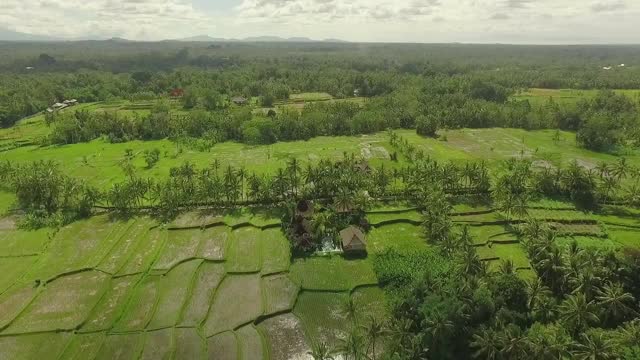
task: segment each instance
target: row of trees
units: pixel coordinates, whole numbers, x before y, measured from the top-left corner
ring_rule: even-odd
[[[338,161],[321,160],[316,164],[303,165],[295,157],[272,174],[255,174],[244,169],[228,166],[222,169],[217,159],[207,168],[197,168],[189,162],[170,170],[169,178],[157,180],[141,178],[131,164],[135,154],[126,153],[123,161],[126,180],[102,192],[83,182],[63,174],[55,163],[43,162],[15,166],[7,162],[2,164],[2,184],[18,195],[19,207],[30,212],[37,210],[47,214],[69,209],[77,215],[86,216],[93,206],[99,203],[111,206],[123,213],[135,211],[142,207],[153,207],[168,217],[174,215],[182,208],[200,204],[214,206],[234,206],[239,203],[271,204],[302,198],[335,200],[348,207],[364,194],[377,198],[399,197],[409,199],[418,199],[427,211],[427,216],[433,216],[434,232],[446,232],[451,224],[441,223],[449,209],[438,209],[447,204],[446,195],[469,195],[492,196],[496,207],[510,220],[512,216],[522,218],[527,216],[527,202],[538,197],[558,197],[573,201],[582,208],[593,210],[603,203],[622,202],[631,205],[640,205],[640,177],[637,169],[622,159],[614,164],[601,163],[596,169],[588,170],[574,162],[566,168],[536,168],[531,161],[524,159],[512,159],[505,162],[501,169],[491,174],[485,162],[442,163],[421,155],[419,150],[408,151],[412,146],[391,132],[393,142],[403,155],[413,160],[405,167],[371,167],[365,159],[345,154],[343,159]],[[143,154],[148,167],[153,167],[161,155],[156,149]]]

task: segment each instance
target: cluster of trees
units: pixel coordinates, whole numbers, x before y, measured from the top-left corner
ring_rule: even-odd
[[[12,191],[16,194],[17,206],[26,212],[25,227],[38,227],[44,225],[57,225],[91,215],[94,206],[102,196],[99,190],[83,181],[67,176],[55,163],[39,161],[22,165],[13,165],[8,162],[0,163],[0,183],[3,189]]]
[[[266,115],[254,115],[249,108],[233,107],[211,112],[204,109],[193,110],[187,114],[175,114],[171,112],[171,103],[167,101],[159,101],[152,106],[150,114],[121,115],[117,112],[91,112],[84,110],[49,114],[46,118],[52,129],[49,139],[52,144],[63,144],[86,142],[104,136],[111,142],[123,142],[136,139],[149,140],[169,137],[175,139],[188,138],[212,140],[212,144],[224,141],[236,141],[251,144],[270,144],[280,141],[307,140],[317,136],[334,136],[364,134],[382,131],[388,128],[410,127],[415,125],[415,119],[411,117],[396,117],[402,110],[402,103],[393,99],[376,99],[368,102],[362,106],[353,102],[331,102],[310,104],[301,111],[286,108]]]
[[[527,281],[518,276],[516,266],[509,260],[503,260],[497,270],[489,271],[488,263],[480,260],[467,227],[456,232],[451,225],[449,199],[439,183],[421,199],[426,209],[424,227],[427,237],[437,246],[428,250],[393,250],[375,257],[375,270],[390,299],[392,318],[385,328],[389,336],[385,347],[386,359],[462,359],[466,358],[495,359],[565,358],[598,359],[637,358],[640,354],[640,308],[637,300],[640,295],[637,280],[640,258],[635,250],[620,256],[608,251],[581,248],[575,243],[565,246],[558,245],[551,229],[532,219],[519,228],[520,236],[527,250],[537,277]]]
[[[112,43],[92,45],[77,52],[73,43],[60,48],[68,48],[63,61],[59,55],[34,54],[25,47],[10,56],[18,64],[33,67],[32,71],[16,70],[10,64],[3,72],[0,66],[0,125],[9,126],[19,119],[42,110],[56,101],[75,98],[82,102],[105,101],[116,99],[155,100],[178,88],[186,90],[181,104],[188,109],[200,109],[204,111],[186,116],[201,124],[203,118],[213,117],[216,130],[231,123],[237,134],[216,134],[224,140],[238,140],[255,143],[304,139],[319,135],[361,134],[389,128],[416,128],[421,135],[434,136],[438,128],[482,127],[555,128],[578,131],[578,142],[591,149],[608,150],[617,146],[640,143],[640,130],[637,101],[609,91],[583,101],[576,106],[552,102],[535,106],[526,101],[509,101],[510,95],[524,88],[536,86],[582,88],[629,88],[634,67],[620,68],[604,74],[598,63],[616,54],[630,58],[637,56],[632,49],[603,50],[596,47],[566,52],[550,48],[544,50],[545,58],[530,49],[517,49],[530,56],[524,57],[507,47],[438,47],[438,53],[420,51],[424,46],[408,45],[399,46],[303,45],[253,45],[245,47],[230,43],[214,49],[195,44],[183,45],[165,44],[163,49],[156,49],[153,44],[146,44],[138,49],[122,48]],[[252,123],[241,128],[226,108],[230,97],[241,95],[248,98],[258,97],[264,106],[271,106],[275,101],[288,98],[291,92],[325,91],[340,99],[355,95],[380,98],[363,107],[351,109],[318,106],[302,112],[286,111],[273,117],[251,117]],[[131,128],[130,122],[153,122],[146,119],[118,119],[111,128]],[[108,59],[100,58],[102,47],[112,48],[117,56]],[[142,137],[141,132],[132,130],[133,134],[116,137],[116,141]],[[590,54],[593,68],[579,68],[576,64],[584,66],[585,54]],[[329,59],[317,53],[317,47],[334,53]],[[56,136],[58,141],[84,138],[83,136]],[[315,125],[317,119],[335,123],[319,128]],[[489,57],[490,49],[506,58]],[[67,133],[72,125],[65,121],[63,133]],[[167,130],[152,135],[174,134]],[[200,131],[196,137],[213,135]],[[152,56],[144,51],[157,50]],[[364,54],[376,52],[375,58]],[[284,131],[294,125],[295,131]],[[169,125],[180,129],[179,123]]]
[[[503,170],[496,178],[492,192],[494,203],[509,218],[512,214],[521,217],[526,216],[526,203],[532,199],[540,197],[559,197],[572,201],[580,208],[587,210],[594,210],[604,203],[622,203],[633,206],[640,204],[638,200],[640,196],[640,169],[629,164],[625,158],[620,158],[618,162],[611,164],[603,162],[593,169],[584,168],[574,161],[565,168],[554,168],[548,167],[536,168],[530,160],[514,158],[504,162]]]
[[[629,145],[640,146],[638,135],[640,131],[640,110],[639,103],[622,94],[618,94],[609,90],[600,91],[594,98],[581,99],[577,104],[557,103],[551,98],[541,105],[533,105],[527,100],[522,101],[510,100],[499,85],[473,80],[449,78],[441,80],[439,85],[435,87],[431,84],[425,85],[422,90],[421,103],[417,133],[427,136],[434,136],[438,127],[450,128],[471,128],[508,127],[528,129],[558,129],[576,131],[578,144],[590,149],[598,151],[612,150],[616,147]]]
[[[69,143],[87,141],[106,135],[111,141],[118,142],[139,139],[179,138],[188,137],[209,140],[211,144],[222,141],[237,141],[253,144],[269,144],[279,141],[305,140],[318,136],[358,135],[399,128],[415,129],[422,136],[436,136],[439,128],[459,128],[512,127],[530,129],[551,128],[576,131],[579,145],[598,151],[608,151],[620,146],[640,146],[640,117],[637,104],[624,95],[604,90],[592,99],[584,99],[574,106],[557,104],[552,99],[535,108],[527,101],[507,101],[505,90],[497,85],[469,79],[439,79],[438,85],[413,83],[400,86],[388,95],[368,100],[363,104],[347,101],[308,104],[303,110],[285,107],[267,114],[253,114],[249,108],[228,107],[227,96],[211,90],[188,90],[183,100],[184,106],[192,109],[188,114],[173,114],[168,100],[157,101],[149,115],[122,116],[115,112],[90,113],[86,111],[47,114],[47,122],[54,125],[50,139],[54,143]]]

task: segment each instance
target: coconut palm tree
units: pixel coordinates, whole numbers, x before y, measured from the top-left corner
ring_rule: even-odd
[[[616,337],[616,342],[622,346],[626,346],[630,347],[635,346],[640,343],[640,319],[636,319],[626,323],[620,328]]]
[[[282,198],[282,199],[286,198],[287,190],[288,186],[287,181],[287,177],[284,170],[281,168],[279,168],[274,179],[274,186],[278,197]]]
[[[529,343],[527,338],[517,326],[510,326],[505,329],[501,335],[502,341],[503,346],[500,353],[503,358],[510,359],[515,359],[522,358],[526,357],[526,354],[529,347]]]
[[[576,276],[572,277],[567,281],[570,285],[574,287],[573,292],[575,293],[579,292],[585,295],[587,301],[593,300],[596,291],[602,280],[595,271],[593,265],[585,267],[581,272],[579,272]]]
[[[604,337],[602,333],[596,334],[582,334],[581,342],[576,345],[572,355],[576,360],[604,360],[617,359],[618,357],[615,353],[613,343]]]
[[[472,356],[475,358],[479,358],[489,360],[495,360],[499,358],[502,347],[502,339],[498,333],[493,329],[483,329],[478,333],[474,334],[470,344],[472,348],[476,349]]]
[[[342,311],[350,322],[351,322],[353,326],[357,324],[357,308],[355,304],[355,303],[351,297],[348,298],[342,305]]]
[[[316,241],[322,240],[325,236],[330,235],[329,232],[331,228],[331,213],[327,211],[318,213],[313,220],[313,236]]]
[[[627,188],[625,196],[628,200],[629,204],[632,206],[639,206],[640,204],[640,186],[637,182]]]
[[[333,351],[329,345],[326,342],[322,341],[320,342],[312,342],[311,350],[307,354],[311,356],[315,360],[335,360],[331,355]]]
[[[413,336],[412,330],[414,326],[413,320],[406,318],[392,318],[392,321],[389,330],[392,338],[396,343],[404,346],[408,343]]]
[[[574,295],[570,295],[560,306],[560,319],[576,334],[583,330],[592,324],[598,323],[600,320],[596,312],[595,306],[593,302],[588,302],[584,294],[580,293]]]
[[[629,166],[626,158],[620,158],[617,163],[613,166],[612,173],[612,175],[616,177],[619,180],[625,177],[626,177],[627,174],[629,170]]]
[[[623,319],[629,315],[639,315],[633,308],[636,299],[630,293],[626,292],[621,284],[617,283],[607,283],[601,290],[599,290],[596,299],[598,305],[601,309],[603,320],[607,321],[611,324],[614,324]]]
[[[349,211],[355,207],[354,195],[348,192],[343,190],[336,195],[334,199],[334,208],[338,211]]]
[[[455,327],[454,323],[441,313],[437,313],[432,317],[425,320],[424,329],[425,333],[430,341],[430,348],[432,352],[437,352],[446,341],[453,333],[455,331]]]
[[[529,300],[528,301],[528,308],[531,312],[536,306],[537,302],[540,298],[545,297],[551,296],[551,292],[547,286],[543,283],[541,278],[535,277],[534,279],[527,281],[527,291]]]
[[[345,360],[361,360],[366,358],[365,342],[362,336],[358,332],[355,327],[350,330],[345,339],[341,339],[341,344],[339,347],[339,352],[343,355]]]
[[[539,296],[536,300],[532,310],[533,316],[536,321],[540,321],[542,323],[550,323],[556,320],[558,316],[558,308],[557,304],[555,300],[552,296]]]
[[[245,191],[244,187],[246,178],[247,176],[247,172],[245,168],[244,167],[240,167],[237,171],[237,176],[239,183],[240,191],[241,195],[241,199],[243,199],[245,195]]]
[[[615,177],[611,176],[608,176],[603,178],[600,188],[603,196],[605,200],[611,200],[610,195],[613,190],[618,187],[619,181],[619,179]]]
[[[500,274],[507,275],[515,275],[516,273],[516,268],[514,262],[510,259],[502,259],[499,264],[498,271]]]
[[[471,246],[467,246],[462,252],[461,262],[462,270],[463,274],[473,275],[477,275],[486,273],[486,267],[484,263],[480,259],[475,248]],[[446,242],[446,240],[442,242]]]
[[[598,173],[599,173],[600,177],[600,178],[604,178],[606,174],[607,175],[608,175],[610,170],[610,166],[604,161],[601,161],[595,168]]]
[[[519,232],[525,239],[530,240],[535,240],[539,239],[543,236],[545,232],[549,230],[546,224],[532,217],[529,217],[524,224],[519,227]]]
[[[376,349],[377,341],[388,332],[384,323],[374,316],[370,316],[368,322],[362,327],[369,341],[369,345],[371,346],[371,359],[375,360],[377,355]]]
[[[548,252],[537,252],[536,255],[537,262],[535,264],[536,269],[545,282],[549,284],[553,292],[558,295],[562,293],[564,286],[563,266],[564,264],[561,250],[556,246],[552,246]]]

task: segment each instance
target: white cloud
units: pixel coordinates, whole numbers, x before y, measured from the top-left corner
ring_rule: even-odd
[[[23,32],[71,37],[99,36],[103,37],[120,36],[135,39],[154,39],[175,38],[200,34],[207,34],[218,37],[240,37],[261,35],[304,36],[319,38],[342,38],[355,41],[470,42],[531,42],[535,43],[638,42],[635,28],[640,19],[640,1],[630,0],[460,0],[456,1],[436,0],[237,0],[237,5],[223,17],[194,7],[191,0],[0,0],[0,26]]]

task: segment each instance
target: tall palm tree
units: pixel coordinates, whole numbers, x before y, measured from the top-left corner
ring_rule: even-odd
[[[464,274],[475,275],[482,274],[485,272],[485,268],[477,253],[475,248],[471,246],[467,246],[462,253],[462,261],[461,265],[462,267],[462,271]],[[444,239],[443,244],[447,242],[449,238]]]
[[[350,330],[345,339],[341,339],[341,345],[339,346],[339,350],[343,355],[345,360],[361,360],[365,359],[366,355],[366,351],[364,349],[364,340],[355,327]]]
[[[500,274],[507,275],[515,275],[516,273],[516,268],[514,263],[513,260],[509,259],[502,259],[500,262],[498,270]]]
[[[618,180],[625,178],[629,170],[629,167],[626,158],[620,158],[617,163],[613,166],[612,173]]]
[[[536,255],[537,262],[535,266],[542,278],[548,283],[555,294],[561,294],[564,287],[563,271],[562,273],[564,263],[561,250],[556,246],[552,246],[548,252],[538,252]]]
[[[455,324],[444,315],[440,313],[436,313],[436,315],[429,319],[425,319],[425,333],[427,334],[430,341],[431,349],[433,352],[437,352],[440,348],[451,335],[455,330]]]
[[[347,211],[354,208],[355,204],[354,195],[345,191],[341,191],[335,196],[334,203],[335,209],[339,211]]]
[[[499,358],[502,347],[502,340],[498,333],[493,329],[484,329],[474,335],[470,344],[472,348],[476,349],[472,356],[475,358],[479,358],[489,360],[495,360]]]
[[[384,323],[374,316],[370,316],[368,322],[363,327],[365,334],[368,338],[372,351],[371,356],[372,360],[375,360],[377,354],[376,349],[377,341],[383,336],[387,333],[387,331]]]
[[[314,218],[313,225],[312,223],[313,236],[316,241],[322,240],[325,236],[330,235],[329,233],[331,222],[331,213],[327,211],[316,214]]]
[[[623,319],[628,315],[637,315],[637,312],[633,308],[635,301],[633,295],[625,291],[621,284],[617,283],[608,283],[599,291],[596,297],[597,303],[601,310],[604,320],[614,323]]]
[[[640,319],[635,319],[635,320],[627,322],[622,326],[618,332],[616,339],[616,342],[622,346],[626,346],[630,347],[635,346],[640,343]]]
[[[237,176],[239,183],[240,198],[244,200],[245,192],[244,186],[245,182],[245,179],[247,175],[246,171],[244,167],[240,167],[237,171]]]
[[[610,195],[613,190],[618,186],[619,180],[618,178],[611,176],[606,176],[608,177],[604,177],[601,184],[601,188],[602,194],[605,200],[611,200]]]
[[[516,359],[525,357],[527,351],[529,347],[529,343],[527,338],[518,327],[514,326],[510,326],[505,329],[501,335],[501,341],[503,345],[500,353],[504,358],[509,359]]]
[[[617,359],[618,357],[615,353],[613,343],[604,337],[602,333],[595,335],[582,334],[582,341],[574,346],[576,347],[573,353],[573,357],[578,360],[604,360]]]
[[[554,297],[550,296],[539,296],[536,300],[532,310],[533,316],[535,320],[544,323],[550,323],[556,320],[558,316],[558,307]]]
[[[536,240],[541,238],[548,229],[548,227],[542,222],[532,217],[529,217],[526,222],[520,226],[519,230],[523,237],[528,240]]]
[[[560,314],[561,320],[573,330],[575,335],[587,327],[600,321],[593,302],[588,302],[584,294],[580,293],[579,294],[571,295],[560,305]]]
[[[315,360],[333,360],[335,359],[331,356],[332,350],[331,348],[326,342],[323,341],[319,342],[312,342],[311,350],[307,354],[311,356]]]
[[[343,303],[342,307],[342,311],[346,316],[348,320],[353,324],[351,325],[356,325],[357,323],[357,311],[358,313],[355,303],[351,297],[350,297]]]
[[[534,279],[527,281],[527,291],[529,300],[528,301],[528,308],[530,311],[534,309],[537,304],[538,299],[547,296],[551,296],[551,292],[547,286],[543,283],[541,278],[535,277]]]
[[[608,164],[604,161],[602,161],[596,166],[596,170],[597,170],[601,178],[604,178],[606,174],[607,175],[609,174],[610,168]]]

